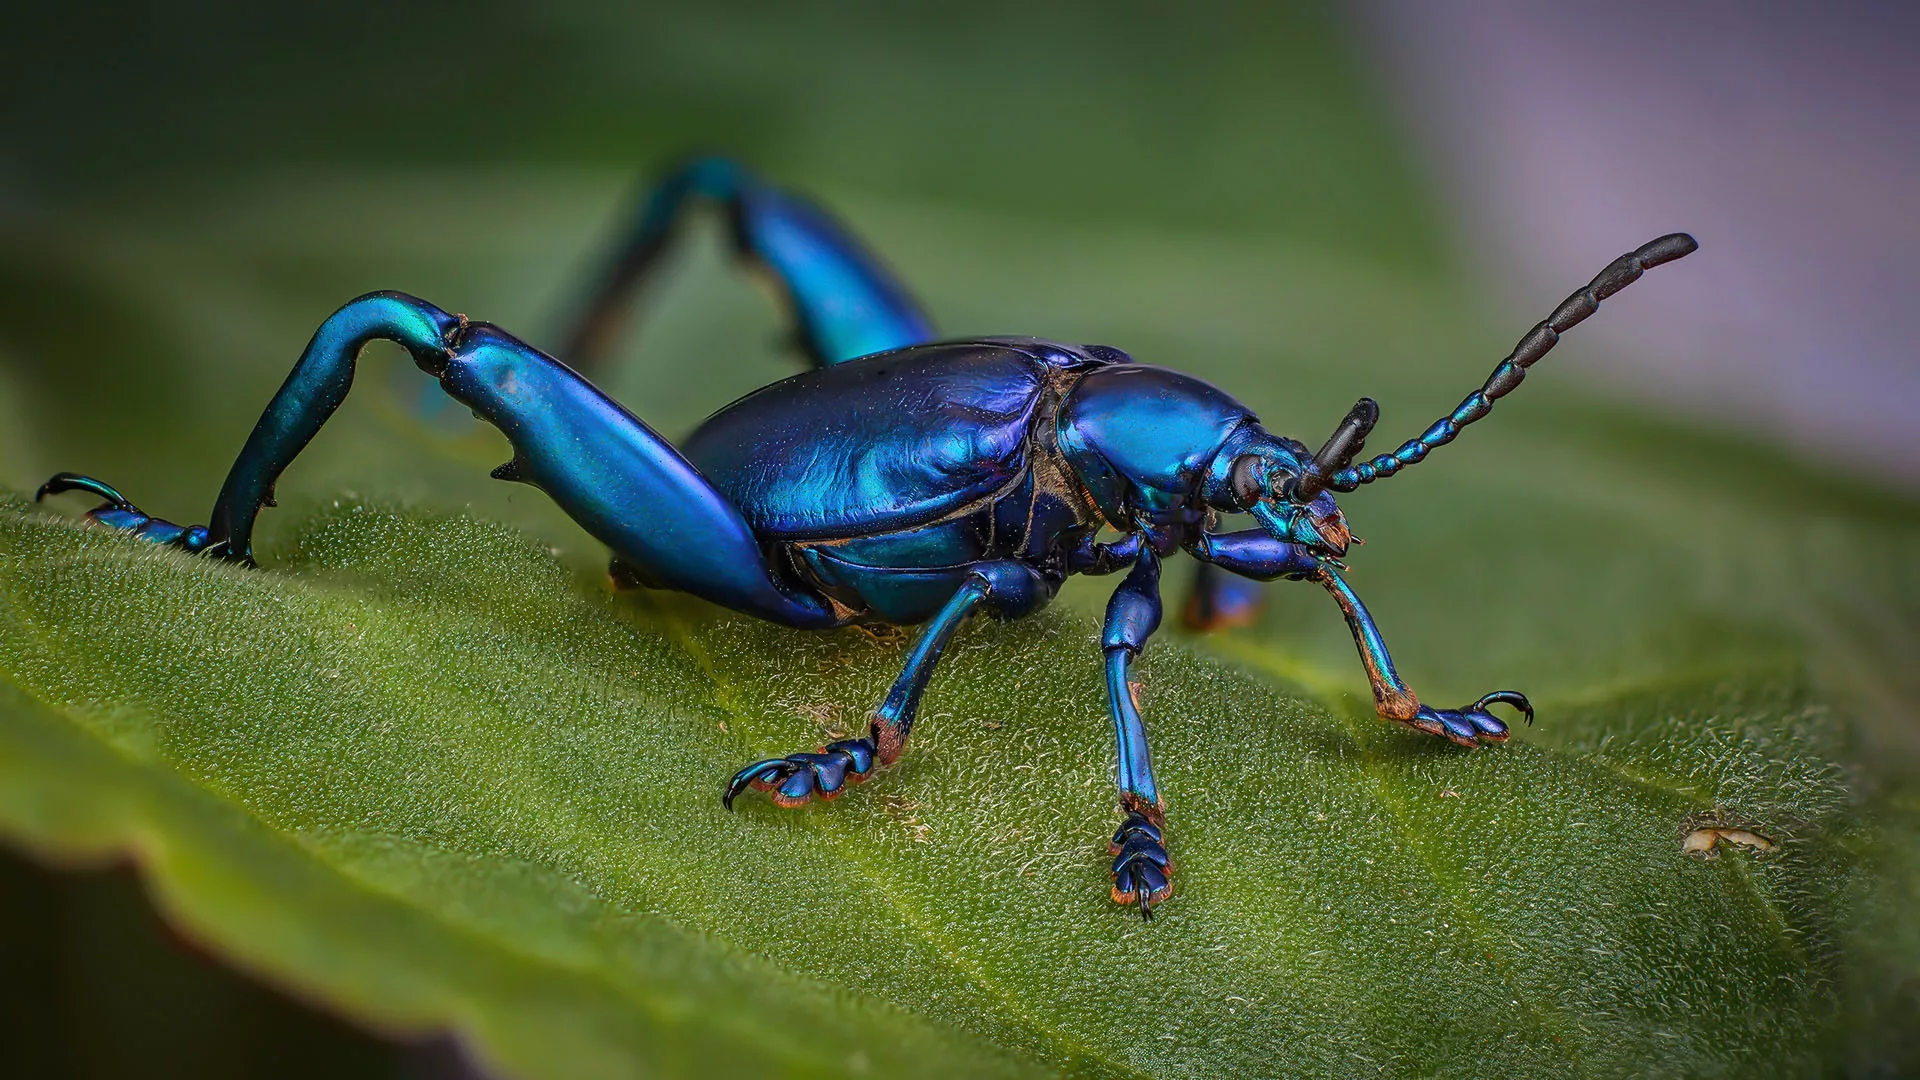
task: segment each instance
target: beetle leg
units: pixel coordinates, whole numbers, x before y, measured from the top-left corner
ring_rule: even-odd
[[[1182,620],[1189,629],[1204,631],[1251,625],[1258,617],[1264,593],[1255,582],[1222,571],[1217,566],[1203,562],[1197,562]]]
[[[735,773],[722,798],[730,810],[733,800],[749,787],[770,792],[774,803],[791,808],[817,797],[829,799],[839,796],[845,785],[866,779],[874,765],[890,765],[900,757],[910,734],[922,694],[955,630],[967,615],[982,604],[1008,615],[1024,614],[1051,596],[1052,589],[1034,570],[1016,561],[980,563],[929,623],[916,642],[898,678],[871,717],[868,737],[833,743],[818,752],[756,762]]]
[[[783,807],[797,807],[817,797],[830,800],[842,794],[846,785],[859,782],[871,774],[875,761],[875,742],[870,737],[832,742],[814,753],[804,753],[756,762],[738,771],[730,781],[722,797],[723,804],[731,811],[734,799],[750,787],[770,792],[772,800]]]
[[[826,601],[789,583],[773,570],[745,518],[665,439],[570,369],[495,328],[479,324],[469,328],[439,374],[446,391],[507,434],[516,456],[493,475],[537,486],[644,579],[791,627],[822,628],[840,621]]]
[[[492,325],[473,323],[401,293],[374,293],[349,302],[322,324],[288,378],[266,408],[229,473],[203,533],[185,530],[171,537],[104,484],[82,478],[56,476],[43,491],[85,488],[110,499],[95,517],[154,539],[180,543],[227,559],[251,562],[252,529],[259,509],[266,504],[281,473],[344,400],[352,384],[358,352],[370,339],[396,340],[452,396],[507,435],[516,456],[492,475],[535,485],[646,579],[785,625],[808,628],[836,625],[839,619],[825,600],[792,586],[771,568],[747,521],[673,446],[570,369]]]
[[[1262,593],[1254,582],[1284,577],[1297,577],[1317,571],[1319,561],[1303,547],[1278,540],[1260,528],[1224,534],[1200,533],[1185,546],[1200,565],[1185,614],[1185,623],[1193,629],[1204,630],[1250,623],[1257,615]]]
[[[1262,582],[1283,578],[1297,579],[1317,575],[1322,562],[1304,546],[1277,539],[1261,528],[1223,534],[1205,533],[1197,535],[1186,544],[1186,550],[1198,561],[1237,577]]]
[[[1152,907],[1172,894],[1172,866],[1164,840],[1164,806],[1154,778],[1146,732],[1129,676],[1130,665],[1160,623],[1159,560],[1150,547],[1142,547],[1131,571],[1109,600],[1102,637],[1110,708],[1116,736],[1121,810],[1127,815],[1110,844],[1113,901],[1122,904],[1137,904],[1143,917],[1151,918]]]
[[[741,165],[723,158],[703,157],[684,162],[647,190],[633,223],[591,281],[586,299],[561,336],[561,356],[583,371],[603,367],[619,335],[637,293],[670,243],[690,208],[705,201],[722,206],[735,250],[749,266],[770,278],[783,297],[794,322],[797,342],[815,366],[823,367],[859,356],[934,340],[936,334],[928,317],[884,264],[831,215],[810,200],[762,182]]]
[[[916,642],[900,675],[871,719],[868,737],[837,742],[814,754],[801,753],[754,763],[736,773],[723,795],[723,803],[731,810],[733,800],[748,787],[769,792],[775,804],[785,807],[798,807],[814,798],[835,799],[847,784],[866,780],[875,764],[891,765],[903,751],[921,695],[954,630],[991,590],[985,577],[971,576],[929,623]]]
[[[1090,532],[1080,538],[1077,544],[1067,552],[1066,568],[1069,573],[1093,576],[1104,576],[1135,565],[1146,540],[1142,533],[1129,533],[1115,542],[1101,542],[1095,539],[1095,534]]]
[[[77,489],[93,491],[109,501],[88,516],[141,537],[251,564],[251,528],[260,507],[273,505],[274,482],[344,399],[352,383],[359,350],[376,338],[401,344],[422,368],[444,363],[452,343],[466,326],[464,318],[398,292],[370,293],[346,304],[322,323],[296,365],[261,416],[230,471],[205,528],[191,527],[171,535],[172,525],[147,516],[102,482],[65,473],[56,475],[41,488],[42,495]]]
[[[209,532],[204,526],[183,526],[146,514],[109,485],[93,478],[69,472],[61,472],[52,477],[37,490],[35,500],[71,491],[85,491],[100,496],[104,501],[85,515],[90,519],[110,527],[130,532],[140,538],[193,551],[205,548]]]
[[[1341,608],[1352,633],[1373,690],[1377,710],[1380,716],[1468,747],[1505,740],[1510,735],[1507,725],[1488,711],[1492,704],[1503,703],[1520,710],[1530,724],[1534,712],[1526,696],[1514,690],[1495,691],[1460,709],[1438,709],[1421,703],[1408,685],[1398,676],[1379,630],[1361,600],[1335,568],[1323,562],[1313,576],[1329,591]]]

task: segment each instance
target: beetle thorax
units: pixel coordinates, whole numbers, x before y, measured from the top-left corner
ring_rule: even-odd
[[[1057,444],[1066,462],[1095,503],[1108,524],[1124,530],[1140,519],[1163,521],[1206,511],[1204,492],[1210,466],[1237,432],[1256,420],[1250,410],[1224,392],[1200,379],[1167,369],[1139,364],[1116,364],[1088,372],[1070,388],[1056,415]]]

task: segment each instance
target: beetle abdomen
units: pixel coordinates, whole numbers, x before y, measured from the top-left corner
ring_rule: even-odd
[[[713,415],[682,444],[682,451],[767,541],[842,539],[898,531],[933,522],[1014,482],[1026,467],[1031,420],[1047,380],[1044,364],[1018,349],[995,344],[959,343],[911,347],[800,374],[751,393]]]

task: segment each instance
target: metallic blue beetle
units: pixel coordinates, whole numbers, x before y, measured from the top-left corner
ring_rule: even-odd
[[[1533,716],[1523,694],[1497,690],[1458,710],[1429,707],[1397,675],[1375,622],[1340,572],[1351,534],[1332,496],[1414,465],[1484,415],[1566,331],[1646,270],[1696,249],[1686,234],[1666,235],[1615,261],[1537,326],[1453,412],[1393,452],[1354,464],[1378,411],[1363,397],[1318,452],[1265,430],[1251,410],[1212,385],[1107,348],[1016,337],[937,342],[929,320],[876,258],[819,208],[720,159],[695,159],[654,188],[567,337],[563,353],[584,369],[604,356],[639,282],[655,264],[690,205],[711,200],[724,206],[739,252],[781,286],[814,369],[758,390],[719,411],[676,448],[570,368],[505,332],[396,292],[371,293],[347,304],[323,323],[245,443],[204,527],[183,527],[146,515],[104,482],[62,472],[39,495],[85,489],[108,500],[89,516],[154,541],[250,564],[253,522],[279,476],[348,394],[359,349],[374,338],[398,342],[449,394],[506,434],[516,455],[492,475],[537,486],[612,550],[615,582],[684,592],[794,628],[824,629],[861,621],[927,625],[864,736],[744,767],[725,788],[726,805],[751,787],[787,807],[834,796],[903,753],[923,689],[957,625],[975,609],[1014,619],[1045,606],[1068,575],[1127,572],[1109,604],[1102,638],[1124,820],[1111,842],[1113,899],[1149,915],[1173,891],[1162,803],[1128,670],[1161,620],[1161,561],[1180,549],[1225,574],[1202,580],[1197,611],[1246,606],[1227,578],[1314,580],[1331,593],[1351,628],[1381,716],[1465,746],[1506,739],[1508,727],[1488,710],[1500,702]],[[1257,528],[1216,532],[1221,516],[1245,511]]]

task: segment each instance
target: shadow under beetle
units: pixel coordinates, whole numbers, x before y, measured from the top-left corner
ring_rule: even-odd
[[[1687,234],[1666,235],[1616,260],[1533,329],[1460,406],[1393,452],[1355,463],[1379,410],[1362,397],[1318,451],[1265,430],[1250,409],[1205,381],[1133,360],[1118,349],[1013,337],[939,342],[928,318],[879,261],[820,208],[719,158],[688,161],[654,187],[566,336],[562,354],[587,371],[608,351],[633,296],[691,206],[711,200],[724,209],[738,253],[783,292],[813,369],[765,387],[718,411],[676,448],[570,368],[505,332],[394,291],[354,299],[324,321],[245,443],[204,526],[183,527],[146,515],[106,483],[66,472],[52,477],[38,495],[84,489],[106,499],[89,517],[156,542],[250,564],[253,522],[282,472],[346,397],[361,346],[376,338],[398,342],[444,390],[507,435],[515,456],[491,475],[537,486],[614,553],[613,578],[622,585],[674,589],[793,628],[826,629],[860,621],[927,625],[864,736],[741,768],[724,790],[726,805],[750,787],[789,807],[833,796],[903,754],[922,692],[956,627],[975,609],[1014,619],[1045,606],[1068,575],[1127,573],[1109,601],[1102,638],[1123,820],[1111,842],[1112,898],[1147,915],[1173,891],[1163,809],[1128,669],[1161,621],[1161,560],[1181,549],[1212,569],[1190,609],[1202,623],[1234,616],[1250,603],[1244,581],[1309,580],[1324,586],[1344,613],[1382,717],[1469,747],[1509,736],[1490,706],[1504,703],[1533,718],[1525,695],[1501,689],[1457,710],[1425,705],[1397,675],[1378,628],[1340,571],[1352,536],[1332,495],[1399,473],[1480,420],[1570,328],[1648,269],[1696,250]],[[1259,527],[1218,533],[1220,515],[1247,512]]]

